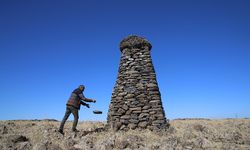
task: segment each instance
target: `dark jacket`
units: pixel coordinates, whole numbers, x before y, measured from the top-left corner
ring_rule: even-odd
[[[79,89],[80,88],[78,88],[74,90],[71,94],[70,98],[68,100],[66,105],[68,106],[72,106],[77,109],[80,109],[81,104],[86,106],[87,104],[84,102],[83,101],[89,102],[93,102],[93,101],[87,98],[86,99],[82,92],[84,92]]]

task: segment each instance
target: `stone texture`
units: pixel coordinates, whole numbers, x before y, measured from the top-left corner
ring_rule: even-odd
[[[156,76],[151,57],[150,52],[152,47],[150,43],[146,39],[136,36],[132,35],[122,40],[120,44],[121,56],[117,79],[113,90],[107,119],[108,125],[111,129],[119,130],[142,128],[155,129],[159,130],[164,129],[169,125],[165,117],[164,110],[162,106],[161,96],[160,93],[156,78]]]

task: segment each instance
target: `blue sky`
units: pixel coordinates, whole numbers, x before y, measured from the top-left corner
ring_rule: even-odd
[[[65,111],[65,104],[71,92],[80,84],[86,85],[85,96],[97,100],[97,103],[91,105],[90,109],[83,107],[80,112],[80,120],[106,120],[108,108],[111,99],[111,95],[117,76],[120,57],[119,43],[126,36],[134,34],[147,38],[151,43],[153,47],[151,52],[164,107],[168,119],[182,118],[207,118],[250,117],[250,1],[246,0],[191,0],[163,1],[151,0],[104,1],[90,0],[86,1],[38,0],[34,1],[0,0],[0,99],[2,108],[0,110],[0,120],[19,119],[37,119],[52,118],[61,120]],[[96,109],[103,110],[103,115],[95,115],[91,112]]]

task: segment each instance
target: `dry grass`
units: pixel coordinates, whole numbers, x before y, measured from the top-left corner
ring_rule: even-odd
[[[250,119],[229,119],[217,120],[188,119],[184,120],[176,120],[170,121],[170,127],[168,131],[160,132],[152,132],[148,130],[130,130],[126,132],[122,131],[115,132],[113,131],[105,131],[99,130],[105,126],[105,122],[80,122],[77,129],[81,132],[75,133],[70,131],[73,122],[67,122],[65,126],[65,134],[64,136],[57,132],[60,122],[52,121],[0,121],[0,149],[31,149],[38,150],[42,149],[65,150],[81,150],[96,149],[98,150],[123,149],[131,150],[129,149],[153,150],[163,149],[161,150],[172,149],[179,150],[186,149],[195,149],[199,150],[206,149],[223,149],[228,150],[243,149],[250,150]]]

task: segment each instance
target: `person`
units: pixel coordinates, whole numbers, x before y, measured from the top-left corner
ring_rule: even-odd
[[[95,102],[97,101],[92,99],[86,98],[83,94],[83,92],[85,88],[84,85],[80,85],[79,87],[72,92],[70,97],[67,102],[66,107],[66,111],[62,121],[61,122],[60,126],[58,131],[62,134],[64,134],[63,129],[64,129],[64,125],[66,121],[70,115],[72,113],[74,116],[74,121],[72,127],[72,131],[74,132],[79,131],[76,129],[79,117],[78,114],[78,109],[79,111],[82,104],[88,108],[90,108],[89,104],[85,103],[85,102]],[[84,102],[82,101],[86,101]]]

